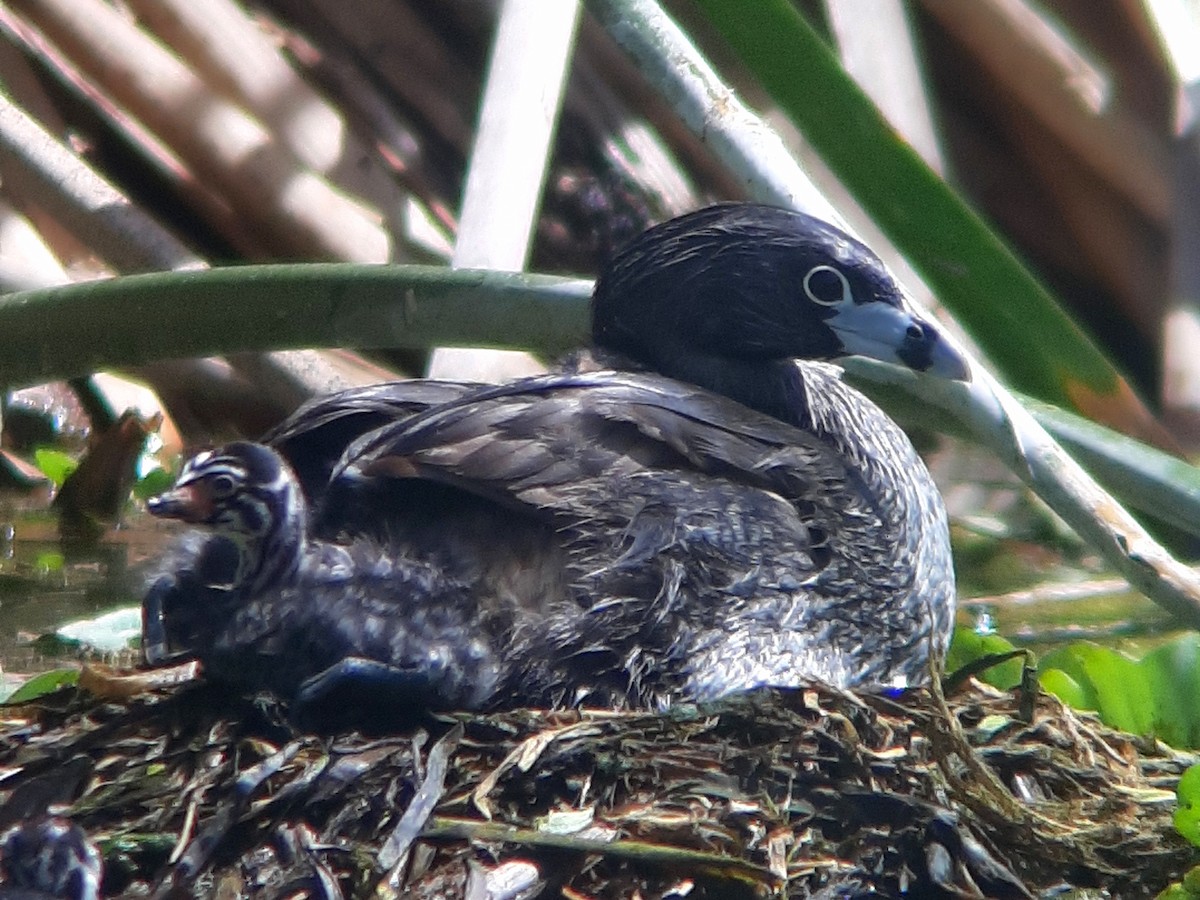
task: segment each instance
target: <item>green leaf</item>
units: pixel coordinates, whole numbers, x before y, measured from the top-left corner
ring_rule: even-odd
[[[1100,698],[1077,650],[1083,644],[1074,644],[1051,652],[1042,659],[1040,680],[1044,683],[1047,676],[1053,671],[1061,674],[1049,677],[1051,685],[1065,687],[1073,696],[1061,696],[1063,700],[1078,709],[1100,711]],[[1047,689],[1055,690],[1048,685]]]
[[[39,554],[34,561],[34,569],[40,574],[44,575],[63,570],[65,563],[65,557],[61,552],[55,551],[47,551]]]
[[[1039,674],[1039,682],[1042,688],[1058,697],[1061,701],[1075,709],[1084,710],[1095,710],[1098,703],[1093,694],[1087,691],[1072,677],[1060,669],[1048,669]]]
[[[966,665],[988,656],[1005,654],[1015,649],[1013,644],[997,634],[980,634],[969,628],[958,628],[955,633],[946,661],[946,672],[951,674]],[[978,679],[1002,690],[1013,688],[1021,682],[1023,661],[1017,658],[996,665],[979,674]]]
[[[1193,765],[1186,770],[1181,778],[1177,788],[1178,805],[1174,815],[1174,825],[1181,835],[1195,846],[1200,847],[1200,765]]]
[[[57,487],[61,487],[66,480],[77,467],[79,462],[64,452],[51,448],[38,448],[35,452],[34,457],[35,463],[39,470],[49,478]]]
[[[1154,900],[1195,900],[1195,895],[1190,892],[1181,884],[1171,884],[1156,896]]]
[[[1158,737],[1175,747],[1200,747],[1200,634],[1192,632],[1157,648],[1144,656],[1139,664],[1153,699],[1152,731]]]
[[[1184,888],[1190,892],[1193,896],[1200,895],[1200,866],[1194,866],[1185,873],[1181,883]]]
[[[1050,652],[1041,662],[1039,680],[1041,687],[1076,709],[1096,711],[1107,725],[1137,734],[1151,734],[1176,747],[1200,747],[1200,634],[1190,631],[1135,660],[1114,649],[1082,641]],[[947,672],[951,674],[961,667],[989,655],[1012,651],[1013,645],[997,635],[980,635],[969,629],[958,629],[947,658]],[[1011,689],[1021,682],[1021,661],[1012,659],[978,676],[999,689]]]
[[[1048,655],[1043,664],[1046,669],[1057,668],[1065,672],[1084,690],[1088,705],[1097,710],[1104,721],[1112,727],[1140,735],[1149,734],[1153,730],[1155,705],[1152,691],[1144,670],[1139,663],[1117,651],[1088,642],[1079,642]]]
[[[1041,664],[1040,684],[1074,708],[1096,710],[1107,725],[1139,734],[1152,734],[1175,747],[1200,747],[1200,634],[1189,632],[1156,648],[1135,662],[1114,649],[1083,642],[1061,648],[1047,655]]]
[[[11,704],[25,703],[54,692],[62,687],[77,684],[79,676],[79,670],[75,668],[58,669],[39,674],[28,680],[9,696],[6,703]]]

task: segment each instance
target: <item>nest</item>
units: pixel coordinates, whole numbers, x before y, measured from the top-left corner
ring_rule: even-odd
[[[399,736],[304,736],[289,726],[285,708],[269,697],[232,698],[212,686],[192,685],[115,704],[72,688],[24,709],[3,733],[0,826],[58,805],[98,843],[106,863],[106,896],[417,897],[825,897],[890,896],[1024,897],[1061,886],[1102,887],[1112,896],[1151,896],[1188,867],[1194,853],[1172,828],[1173,787],[1192,757],[1115,732],[1043,695],[1000,694],[974,684],[948,701],[924,691],[893,699],[819,688],[748,695],[703,708],[681,707],[664,714],[530,711],[431,718]]]

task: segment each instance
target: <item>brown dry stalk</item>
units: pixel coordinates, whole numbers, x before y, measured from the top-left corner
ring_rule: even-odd
[[[390,254],[390,241],[373,213],[340,193],[274,142],[260,123],[237,106],[218,97],[177,58],[102,0],[20,0],[14,7],[40,28],[90,77],[164,141],[197,172],[266,231],[274,246],[285,255],[362,262],[385,262]]]

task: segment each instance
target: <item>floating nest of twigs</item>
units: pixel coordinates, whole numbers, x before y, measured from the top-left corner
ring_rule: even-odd
[[[212,687],[194,685],[120,704],[102,703],[71,689],[25,709],[3,734],[0,826],[58,805],[97,842],[106,862],[105,895],[320,897],[710,897],[809,896],[1022,897],[1072,886],[1105,888],[1110,896],[1150,896],[1189,867],[1194,854],[1172,828],[1173,786],[1192,757],[1112,731],[1044,696],[1020,698],[974,686],[943,703],[923,691],[892,700],[821,689],[756,694],[706,708],[679,708],[667,714],[527,711],[437,718],[400,736],[322,738],[294,733],[281,706],[269,698],[232,698]]]

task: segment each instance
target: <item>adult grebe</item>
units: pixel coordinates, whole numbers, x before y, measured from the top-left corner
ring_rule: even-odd
[[[243,444],[192,463],[156,512],[206,522],[218,532],[212,573],[197,564],[161,581],[146,603],[148,657],[169,647],[197,652],[212,675],[248,686],[268,686],[305,704],[377,697],[431,707],[591,702],[655,705],[816,678],[844,686],[903,686],[927,680],[931,651],[945,649],[953,625],[954,587],[947,524],[939,494],[907,438],[887,416],[819,360],[860,353],[951,378],[967,378],[966,364],[905,299],[877,256],[835,228],[799,212],[732,203],[700,211],[651,229],[618,254],[595,285],[592,332],[600,361],[620,370],[561,372],[494,388],[408,381],[324,398],[301,410],[269,438],[300,472],[299,479],[267,448]],[[239,512],[214,519],[198,513],[226,506]],[[296,546],[295,563],[280,560]]]

